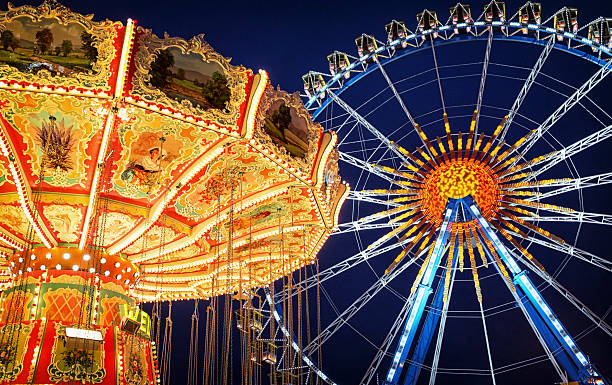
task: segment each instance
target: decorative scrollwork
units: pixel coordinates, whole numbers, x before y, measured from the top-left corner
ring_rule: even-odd
[[[11,323],[0,327],[0,333],[3,335],[12,335],[13,337],[4,341],[0,345],[0,380],[4,381],[13,382],[23,369],[24,356],[27,350],[30,334],[33,328],[32,324]]]
[[[231,58],[226,58],[215,51],[204,39],[204,35],[200,34],[188,40],[176,37],[171,37],[165,34],[163,38],[159,38],[149,30],[138,26],[137,33],[137,45],[138,49],[134,57],[135,72],[132,81],[133,85],[131,94],[149,102],[160,104],[177,111],[207,120],[211,120],[222,126],[231,127],[237,131],[237,123],[240,116],[240,108],[246,99],[246,91],[245,87],[248,80],[248,75],[251,71],[241,66],[234,66],[230,64]],[[230,94],[225,109],[211,108],[203,108],[187,99],[177,100],[151,84],[151,76],[152,64],[158,56],[161,51],[176,48],[184,55],[195,54],[200,56],[203,62],[219,64],[226,79]]]
[[[37,7],[27,5],[16,7],[9,3],[8,11],[0,12],[0,30],[4,31],[9,23],[19,18],[29,18],[31,22],[40,22],[51,19],[63,26],[76,23],[82,27],[92,40],[91,44],[97,51],[96,59],[91,62],[91,69],[81,72],[74,71],[68,74],[54,76],[49,68],[52,64],[42,63],[41,69],[36,72],[26,72],[5,63],[0,63],[0,78],[8,80],[22,81],[41,86],[61,86],[67,88],[75,87],[109,91],[110,87],[108,81],[112,73],[111,64],[117,53],[114,43],[117,36],[117,30],[122,27],[122,23],[108,20],[97,22],[92,20],[94,15],[83,15],[74,12],[53,0],[46,0]],[[31,60],[40,59],[34,56]]]
[[[85,345],[84,340],[73,341],[69,341],[65,333],[66,326],[56,322],[55,326],[56,335],[51,355],[51,363],[47,370],[51,380],[57,382],[62,381],[66,382],[72,380],[90,383],[101,383],[106,375],[106,371],[104,368],[104,342],[95,342],[97,345]],[[106,331],[105,327],[97,330],[99,330],[104,338]]]
[[[124,376],[126,384],[131,385],[146,385],[148,382],[148,375],[147,354],[149,351],[148,346],[148,342],[132,335],[127,336],[123,335],[123,351],[125,359],[125,369]]]
[[[255,124],[255,133],[254,138],[262,145],[271,150],[282,159],[300,171],[306,174],[310,173],[314,165],[319,147],[319,139],[324,129],[317,123],[313,122],[309,113],[304,106],[298,93],[290,94],[277,88],[276,90],[269,84],[261,101]],[[295,156],[291,155],[287,148],[273,139],[273,137],[265,130],[265,119],[270,117],[272,110],[279,102],[290,108],[298,119],[303,119],[306,124],[307,134],[307,148],[304,157]]]

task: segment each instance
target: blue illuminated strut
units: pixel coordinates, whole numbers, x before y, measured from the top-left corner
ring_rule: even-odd
[[[434,276],[434,270],[439,264],[442,257],[447,240],[450,234],[453,219],[457,211],[458,201],[452,199],[448,204],[445,211],[443,221],[440,232],[435,242],[431,257],[428,261],[422,278],[417,290],[397,348],[390,368],[386,377],[386,384],[397,384],[401,373],[401,369],[409,351],[409,349],[415,334],[428,297],[432,291],[432,284]]]
[[[608,385],[578,346],[525,272],[517,263],[513,255],[499,238],[487,220],[483,216],[477,204],[472,197],[468,196],[460,199],[450,199],[445,210],[443,221],[430,258],[426,260],[427,264],[414,296],[409,298],[409,302],[414,298],[391,364],[384,383],[388,385],[398,385],[402,370],[416,333],[428,298],[432,291],[432,285],[437,267],[439,266],[454,222],[458,218],[462,221],[475,221],[476,226],[481,230],[482,237],[486,237],[487,242],[494,250],[485,249],[487,255],[495,266],[495,261],[492,255],[495,251],[511,272],[519,300],[543,338],[550,351],[554,351],[559,363],[566,371],[571,381],[577,381],[582,384],[593,384]],[[415,361],[411,366],[404,380],[405,385],[417,383],[419,371],[415,368],[421,364],[439,317],[430,315],[425,322],[419,343],[414,352]],[[444,288],[441,282],[432,308],[438,309],[441,301],[440,290]],[[462,218],[457,215],[460,209]]]

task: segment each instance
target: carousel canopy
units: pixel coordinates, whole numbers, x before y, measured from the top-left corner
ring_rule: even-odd
[[[338,175],[335,134],[313,122],[298,97],[270,87],[267,74],[236,66],[209,46],[201,35],[188,40],[167,36],[159,37],[134,22],[94,21],[92,15],[80,15],[52,1],[38,6],[10,7],[0,14],[0,235],[4,284],[10,284],[11,278],[35,270],[85,270],[113,277],[130,288],[132,297],[144,301],[207,297],[263,285],[315,260],[318,251],[337,224],[337,214],[348,189]],[[96,250],[97,264],[86,264],[90,250]],[[25,257],[25,266],[16,261]]]

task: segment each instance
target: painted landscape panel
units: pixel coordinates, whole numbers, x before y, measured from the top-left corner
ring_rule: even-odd
[[[184,54],[179,48],[172,47],[158,51],[156,58],[151,64],[150,77],[150,84],[161,90],[169,97],[179,101],[188,100],[194,106],[204,109],[213,109],[226,110],[230,97],[230,91],[227,79],[221,66],[214,61],[208,62],[204,61],[200,55],[195,53]]]
[[[272,104],[266,114],[264,125],[265,132],[269,135],[276,144],[286,148],[289,153],[293,156],[304,158],[308,150],[308,124],[304,118],[299,117],[294,107],[287,107],[281,99]]]
[[[97,60],[98,52],[92,35],[81,25],[77,23],[61,24],[55,19],[45,18],[39,21],[35,21],[28,17],[18,17],[3,25],[0,34],[0,62],[9,65],[27,73],[36,73],[41,70],[47,70],[53,75],[70,76],[76,73],[90,71],[93,63]]]

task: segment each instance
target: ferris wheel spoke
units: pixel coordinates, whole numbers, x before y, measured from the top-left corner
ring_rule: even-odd
[[[270,308],[279,328],[290,346],[293,348],[294,352],[300,356],[302,360],[321,380],[330,385],[336,385],[329,377],[319,369],[297,342],[297,338],[291,330],[288,330],[284,323],[284,315],[281,308],[278,303],[274,303],[270,291],[267,287],[264,287],[264,292],[267,300],[270,305]],[[285,355],[285,350],[283,350],[283,356]],[[281,357],[280,361],[282,361],[283,357]]]
[[[397,207],[402,205],[398,203],[376,198],[374,196],[358,191],[350,191],[349,196],[346,198],[349,200],[366,202],[373,203],[386,206]]]
[[[339,152],[339,160],[343,161],[352,165],[359,168],[364,169],[373,174],[391,183],[394,183],[394,179],[385,173],[383,170],[373,166],[373,165],[361,159],[348,154],[344,152]]]
[[[429,385],[434,385],[436,376],[438,371],[439,360],[441,352],[441,350],[448,312],[449,307],[453,290],[455,278],[456,269],[451,275],[449,285],[447,300],[444,302],[438,332],[434,354],[434,356],[430,374]],[[457,263],[455,259],[453,268],[455,268]]]
[[[547,44],[540,55],[538,59],[532,68],[530,73],[526,79],[513,104],[508,114],[508,117],[505,121],[501,131],[498,137],[498,141],[502,142],[517,112],[521,106],[527,94],[534,82],[554,46],[554,40],[555,38],[552,34]]]
[[[541,124],[529,135],[526,141],[525,141],[514,150],[511,152],[519,151],[523,157],[547,131],[558,121],[575,105],[585,96],[611,72],[610,67],[611,69],[612,62],[609,62],[603,66],[579,88]],[[521,157],[519,156],[515,162]]]
[[[418,132],[417,127],[417,123],[413,117],[410,113],[392,81],[381,63],[375,55],[375,60],[381,73],[385,79],[405,114],[408,119],[409,120],[422,143],[426,151],[429,151],[425,142]]]
[[[482,306],[482,302],[478,300],[480,308],[480,313],[483,327],[486,345],[491,376],[493,385],[496,385],[496,383],[493,363],[492,359],[491,352],[486,324],[483,307]]]
[[[342,327],[346,323],[356,314],[382,289],[386,287],[389,283],[403,272],[410,266],[417,261],[418,256],[401,265],[387,274],[382,275],[379,279],[348,307],[332,322],[321,332],[321,334],[308,345],[305,350],[308,352],[313,351],[320,347]],[[422,255],[429,250],[431,246],[421,252]]]
[[[360,382],[360,385],[367,385],[371,384],[374,377],[375,376],[382,361],[388,354],[389,349],[391,346],[397,335],[400,331],[409,313],[412,304],[414,300],[415,293],[413,292],[405,302],[384,340],[379,348]]]
[[[612,327],[583,303],[568,290],[559,283],[555,278],[545,271],[540,269],[529,260],[522,257],[522,253],[518,252],[517,253],[516,248],[514,250],[510,250],[511,254],[525,265],[529,269],[556,290],[565,298],[577,309],[583,313],[588,319],[592,321],[595,326],[599,328],[610,337],[612,337]]]
[[[605,270],[612,272],[612,262],[604,258],[598,256],[574,246],[559,242],[550,238],[543,239],[532,236],[528,236],[527,240],[537,244],[559,252],[565,254],[575,257],[591,264]]]
[[[476,116],[474,130],[474,138],[476,138],[478,133],[479,121],[481,110],[483,96],[489,63],[492,44],[493,38],[493,31],[494,30],[490,29],[487,41],[487,45],[485,53],[484,63],[483,64],[478,95],[476,109]]]
[[[348,226],[344,226],[347,224],[339,225],[339,230],[331,234],[334,235],[343,234],[356,231],[363,231],[383,229],[394,228],[398,227],[400,225],[397,223],[384,223],[374,224],[370,223],[366,224],[361,224],[360,221],[348,222],[351,224]]]
[[[440,75],[439,72],[439,67],[437,61],[437,57],[435,49],[434,40],[432,36],[430,34],[430,39],[432,54],[434,65],[439,91],[443,114],[446,115],[446,109],[441,81]]]
[[[612,135],[612,124],[605,127],[590,135],[563,148],[541,163],[538,168],[531,173],[525,180],[530,180],[541,174],[561,162],[581,152],[590,147],[611,137]]]
[[[333,92],[329,92],[330,98],[335,101],[338,105],[346,111],[357,121],[384,144],[401,159],[406,162],[409,162],[402,153],[390,142],[388,138],[363,117],[355,110]]]
[[[612,215],[608,214],[593,213],[589,212],[575,211],[568,212],[545,208],[539,208],[542,210],[552,211],[556,215],[552,216],[549,215],[545,216],[532,217],[528,216],[520,217],[522,219],[528,221],[560,222],[571,222],[595,224],[612,225]]]
[[[536,200],[541,201],[541,200],[552,196],[556,196],[571,191],[580,190],[591,187],[600,186],[612,183],[612,172],[572,179],[567,181],[558,181],[560,182],[545,185],[545,187],[558,187],[554,189],[533,197],[528,197],[525,199],[531,201]]]

